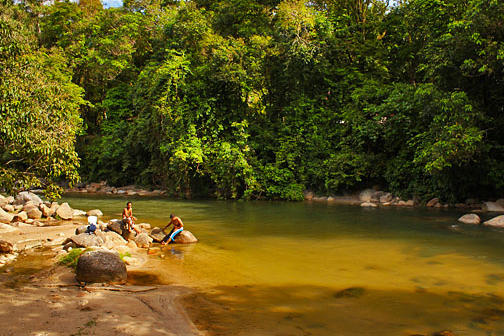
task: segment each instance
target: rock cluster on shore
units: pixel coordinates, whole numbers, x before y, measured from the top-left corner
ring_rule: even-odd
[[[92,183],[85,185],[79,185],[73,188],[69,188],[65,189],[65,192],[91,193],[104,194],[110,194],[132,196],[154,196],[165,195],[167,191],[157,189],[151,191],[133,186],[128,186],[118,187],[110,186],[104,181],[98,183]]]
[[[80,210],[72,209],[67,203],[59,204],[55,202],[43,202],[36,194],[29,192],[21,192],[15,197],[10,196],[6,197],[0,195],[0,232],[10,232],[18,230],[23,227],[38,226],[51,226],[58,225],[66,220],[78,220],[75,235],[63,240],[58,256],[62,257],[75,248],[85,248],[91,250],[126,255],[140,248],[149,248],[153,241],[160,242],[165,236],[158,227],[151,230],[150,224],[146,223],[137,224],[137,228],[142,232],[135,237],[129,230],[124,229],[122,220],[112,220],[107,223],[98,220],[96,231],[88,235],[87,231],[86,216],[94,216],[98,217],[103,215],[101,211],[97,209],[86,212]],[[0,267],[15,260],[19,254],[16,244],[0,239]],[[198,242],[190,231],[185,230],[176,237],[175,242],[184,244]],[[127,256],[122,258],[129,266],[138,266],[143,263],[140,259]]]
[[[493,202],[488,201],[484,202],[471,198],[467,199],[464,203],[450,204],[444,204],[436,197],[423,204],[419,202],[414,198],[405,200],[395,196],[392,193],[375,189],[369,188],[361,191],[358,195],[342,196],[316,196],[314,192],[310,191],[304,191],[304,201],[317,202],[340,203],[355,204],[365,207],[392,206],[425,206],[429,208],[462,208],[486,211],[491,212],[504,212],[504,197]]]

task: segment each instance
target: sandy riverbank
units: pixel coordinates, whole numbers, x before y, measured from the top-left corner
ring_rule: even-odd
[[[130,284],[115,286],[90,285],[83,288],[76,282],[73,271],[69,268],[57,265],[56,252],[60,249],[62,241],[73,234],[77,225],[73,224],[44,227],[24,226],[12,232],[0,233],[0,238],[16,245],[18,250],[24,250],[18,261],[0,269],[0,336],[20,335],[41,336],[98,335],[122,335],[204,335],[192,323],[179,301],[192,292],[189,288],[179,286],[161,285],[137,286]],[[36,264],[32,267],[42,269],[28,277],[22,270],[31,264],[29,256],[34,253],[34,247],[39,249]],[[132,252],[133,256],[147,259],[147,251],[142,249]],[[136,272],[146,271],[145,266],[131,268]]]

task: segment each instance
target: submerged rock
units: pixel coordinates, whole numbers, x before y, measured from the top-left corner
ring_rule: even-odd
[[[361,287],[352,287],[340,291],[335,294],[334,295],[335,298],[358,298],[364,295],[365,291],[365,289]]]
[[[120,258],[117,254],[110,252],[97,250],[85,253],[81,255],[77,263],[76,276],[77,281],[81,282],[96,283],[96,282],[103,283],[122,283],[126,282],[127,276],[127,272],[125,263]]]

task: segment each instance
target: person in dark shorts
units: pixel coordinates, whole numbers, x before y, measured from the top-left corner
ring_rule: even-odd
[[[169,234],[164,237],[161,243],[163,245],[168,244],[174,242],[174,239],[176,235],[183,231],[183,227],[184,225],[180,218],[170,213],[170,217],[171,221],[161,230],[163,231],[171,225],[173,225],[173,227]]]

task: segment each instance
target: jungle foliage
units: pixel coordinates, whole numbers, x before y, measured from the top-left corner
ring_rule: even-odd
[[[376,185],[402,196],[424,199],[437,196],[450,203],[470,197],[496,197],[504,192],[504,119],[504,3],[499,0],[407,0],[392,4],[383,0],[232,0],[210,1],[126,0],[121,8],[103,8],[99,0],[57,1],[47,6],[34,0],[2,4],[0,33],[1,109],[0,142],[0,183],[10,188],[65,179],[75,180],[78,172],[85,181],[105,180],[114,185],[134,183],[168,190],[171,194],[183,196],[216,194],[219,198],[244,199],[269,198],[300,200],[305,188],[325,195]]]

